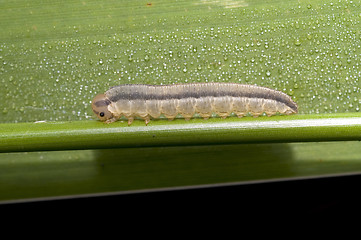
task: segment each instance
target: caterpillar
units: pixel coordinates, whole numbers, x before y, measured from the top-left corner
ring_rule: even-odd
[[[93,111],[101,121],[108,123],[112,123],[123,116],[128,119],[128,125],[131,125],[135,117],[139,117],[145,120],[147,126],[151,118],[156,119],[163,115],[171,121],[179,114],[183,116],[185,120],[191,119],[195,113],[199,114],[202,118],[207,119],[215,113],[222,118],[229,116],[232,112],[239,117],[242,117],[249,113],[256,118],[265,112],[269,117],[278,113],[288,115],[293,114],[298,112],[298,105],[285,93],[268,88],[258,86],[233,83],[192,83],[188,84],[162,85],[126,84],[112,87],[103,94],[96,95],[92,102],[92,107]]]

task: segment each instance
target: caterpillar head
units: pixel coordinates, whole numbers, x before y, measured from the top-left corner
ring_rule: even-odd
[[[92,102],[92,109],[93,111],[101,121],[109,121],[109,120],[114,118],[114,115],[108,109],[108,105],[112,104],[111,103],[109,99],[104,95],[106,94],[100,94],[96,96],[95,97]]]

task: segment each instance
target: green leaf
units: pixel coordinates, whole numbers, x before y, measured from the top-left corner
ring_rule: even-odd
[[[281,1],[245,0],[208,1],[204,0],[158,1],[111,0],[103,1],[9,1],[0,4],[0,123],[0,152],[16,151],[12,153],[0,153],[0,200],[6,200],[156,188],[250,181],[338,174],[360,171],[359,150],[359,141],[309,143],[304,141],[327,141],[360,140],[360,71],[361,42],[359,1]],[[172,122],[164,120],[153,121],[146,127],[142,121],[136,121],[129,128],[125,122],[118,122],[108,125],[93,120],[90,104],[93,97],[112,86],[127,83],[166,84],[188,82],[233,82],[260,85],[283,91],[293,97],[300,107],[300,115],[236,119],[232,117],[225,120],[216,118],[208,120],[194,119],[186,123],[182,118]],[[72,149],[100,149],[104,150],[62,151]]]

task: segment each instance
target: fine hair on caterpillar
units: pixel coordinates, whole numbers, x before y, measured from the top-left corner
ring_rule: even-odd
[[[233,83],[192,83],[188,84],[162,85],[127,84],[119,85],[111,88],[104,93],[96,96],[92,102],[92,107],[93,111],[101,121],[108,123],[112,123],[123,116],[128,119],[128,125],[130,125],[136,117],[144,119],[146,126],[152,119],[156,119],[163,115],[171,121],[179,114],[183,116],[185,120],[189,120],[196,114],[205,119],[210,118],[214,112],[223,119],[233,113],[240,117],[250,114],[255,117],[264,113],[270,116],[274,115],[278,113],[286,115],[294,114],[298,112],[298,107],[291,97],[280,91],[254,85],[249,85]]]

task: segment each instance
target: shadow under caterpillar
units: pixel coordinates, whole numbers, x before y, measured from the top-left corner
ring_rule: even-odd
[[[103,94],[97,95],[92,102],[92,107],[93,111],[101,121],[108,123],[114,122],[123,116],[128,119],[128,126],[132,123],[135,117],[139,117],[145,120],[146,125],[149,123],[151,118],[159,118],[162,114],[171,121],[179,114],[183,116],[185,120],[191,119],[195,113],[206,119],[210,118],[214,112],[221,117],[225,118],[233,112],[239,117],[242,117],[249,113],[256,118],[265,112],[269,117],[278,113],[288,115],[293,114],[298,112],[298,107],[291,97],[283,92],[260,86],[231,83],[191,83],[189,84],[161,85],[127,84],[116,86],[111,88]]]

